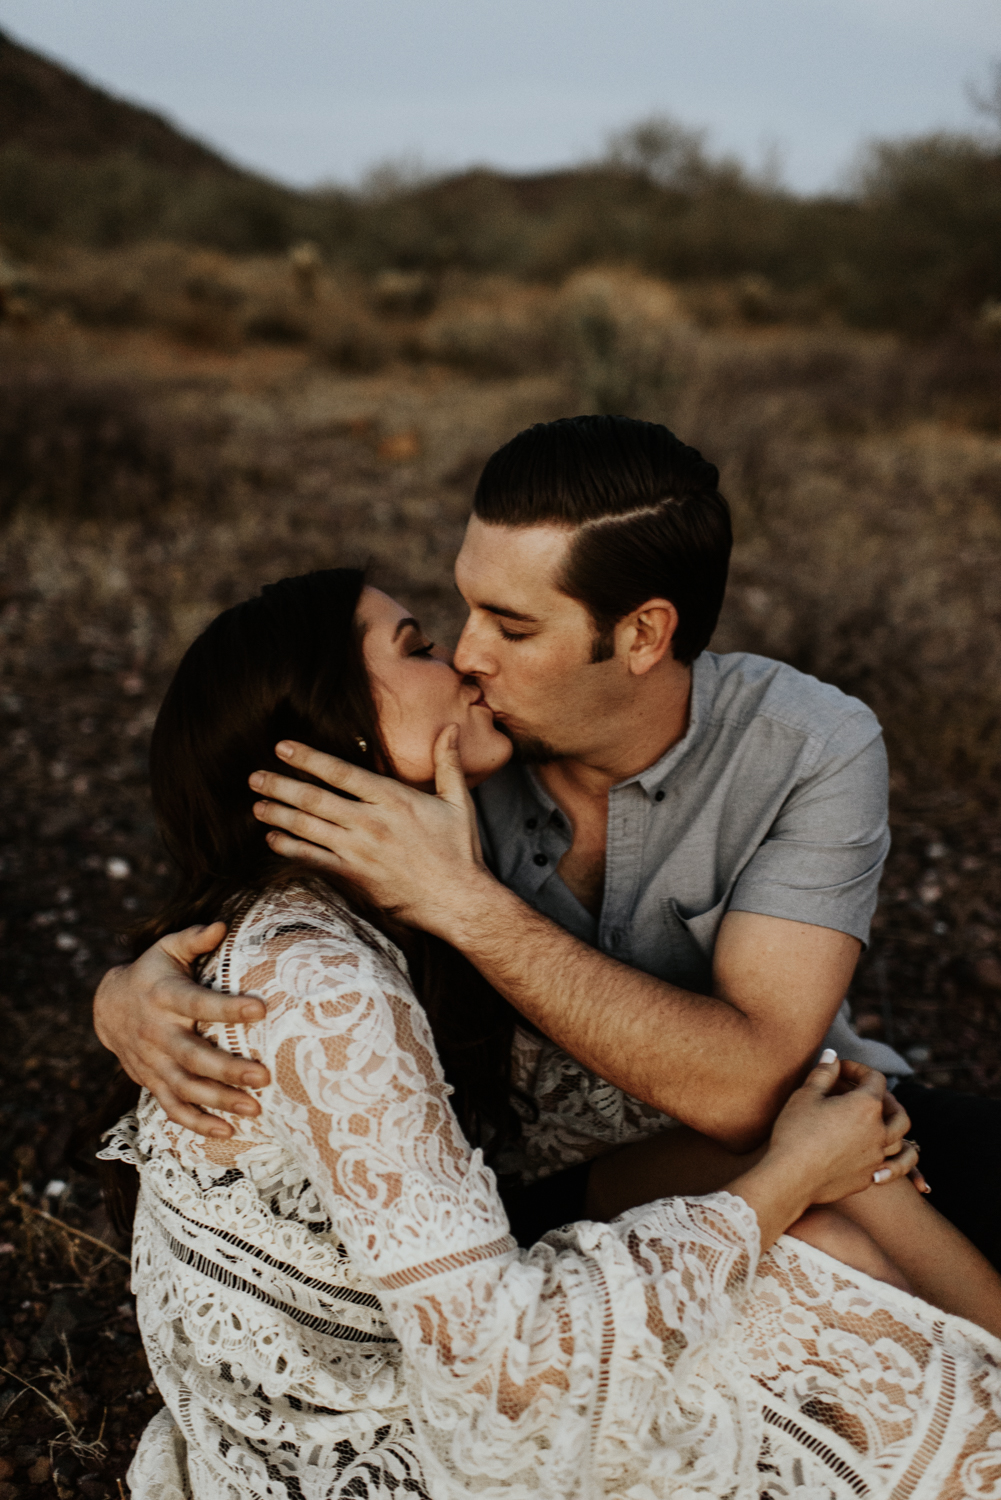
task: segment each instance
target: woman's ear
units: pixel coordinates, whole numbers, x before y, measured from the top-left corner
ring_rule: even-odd
[[[617,633],[622,632],[622,643],[630,672],[636,676],[644,675],[663,660],[669,653],[679,622],[678,612],[673,603],[665,599],[651,599],[618,623]]]

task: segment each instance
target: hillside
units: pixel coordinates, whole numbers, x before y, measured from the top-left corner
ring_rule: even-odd
[[[15,146],[40,157],[88,161],[128,153],[148,164],[181,172],[234,176],[242,175],[235,166],[201,143],[176,129],[162,115],[113,96],[53,61],[21,45],[0,30],[0,149]]]

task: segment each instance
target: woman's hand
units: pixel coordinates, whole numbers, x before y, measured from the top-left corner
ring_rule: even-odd
[[[811,1186],[811,1203],[829,1203],[909,1173],[917,1165],[917,1152],[903,1141],[910,1122],[905,1110],[888,1092],[885,1076],[863,1064],[835,1060],[817,1065],[801,1088],[794,1092],[775,1121],[765,1161],[772,1155],[791,1170],[808,1176]]]
[[[801,1088],[793,1093],[775,1122],[767,1151],[759,1164],[731,1184],[730,1190],[744,1198],[758,1215],[763,1248],[767,1247],[813,1204],[829,1203],[909,1174],[917,1165],[917,1150],[903,1140],[910,1121],[899,1103],[887,1092],[885,1076],[858,1063],[841,1062],[831,1053],[831,1059],[817,1064]]]
[[[171,1120],[198,1133],[221,1139],[233,1134],[230,1124],[205,1111],[210,1108],[247,1116],[259,1114],[259,1106],[242,1088],[262,1088],[270,1081],[268,1071],[261,1064],[237,1058],[201,1038],[195,1030],[197,1022],[249,1023],[263,1018],[265,1007],[259,999],[225,996],[195,983],[191,976],[196,959],[216,949],[225,935],[225,925],[217,923],[165,936],[133,963],[113,969],[103,977],[94,999],[94,1028],[102,1044],[115,1054],[130,1077],[153,1093]]]

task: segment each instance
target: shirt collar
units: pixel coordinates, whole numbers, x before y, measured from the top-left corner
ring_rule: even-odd
[[[660,758],[644,770],[618,784],[613,790],[635,783],[641,786],[648,797],[652,798],[682,761],[701,740],[708,720],[712,696],[713,665],[708,653],[703,652],[695,660],[692,666],[691,688],[688,726],[683,737],[667,749]]]

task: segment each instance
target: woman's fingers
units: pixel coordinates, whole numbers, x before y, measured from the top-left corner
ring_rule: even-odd
[[[917,1167],[919,1154],[913,1142],[905,1142],[898,1154],[886,1160],[883,1165],[873,1173],[873,1182],[878,1186],[908,1175]]]
[[[827,1047],[821,1054],[816,1064],[804,1081],[803,1088],[810,1088],[821,1094],[826,1095],[831,1091],[838,1079],[841,1067],[835,1050]]]
[[[891,1147],[896,1150],[899,1143],[905,1138],[910,1127],[910,1118],[905,1109],[891,1092],[887,1092],[884,1101],[884,1116],[888,1153]]]

